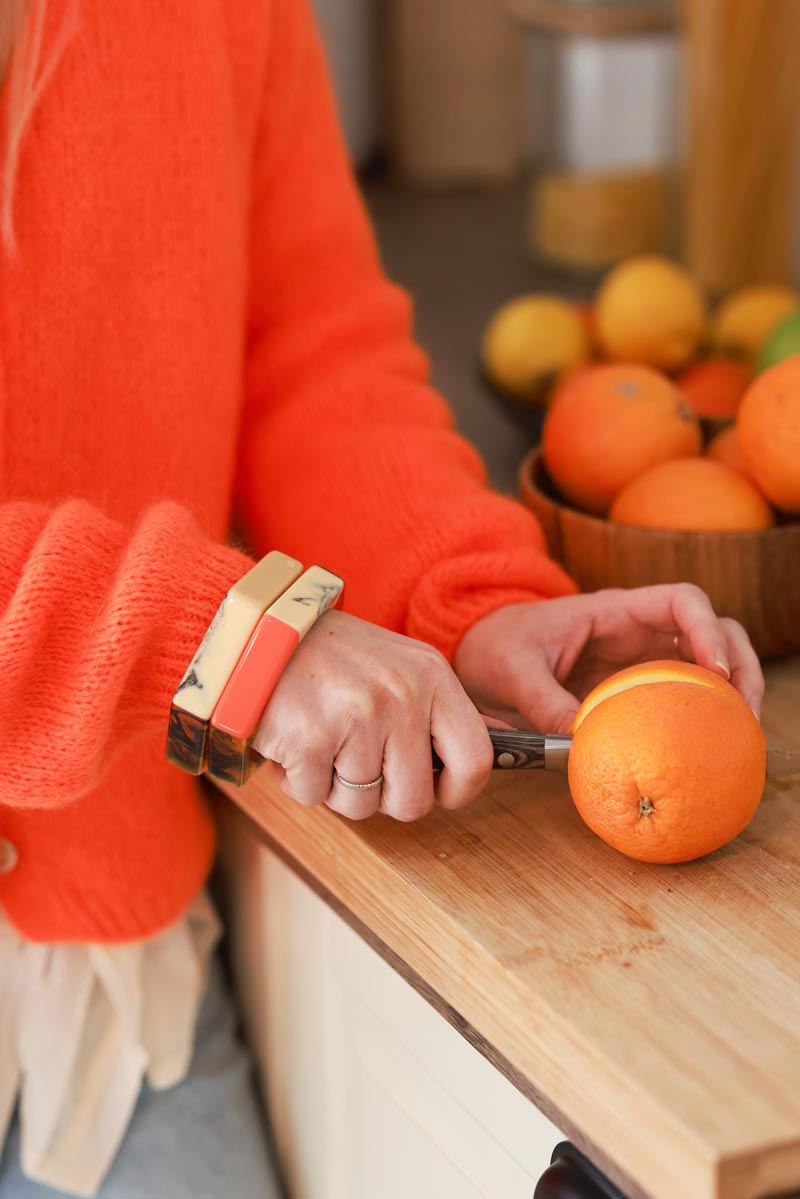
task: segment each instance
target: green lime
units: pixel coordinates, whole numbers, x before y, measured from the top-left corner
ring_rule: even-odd
[[[771,332],[763,344],[757,358],[756,368],[759,373],[789,357],[800,352],[800,308],[786,316]]]

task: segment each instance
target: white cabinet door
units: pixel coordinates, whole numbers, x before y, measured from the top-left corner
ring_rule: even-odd
[[[295,1199],[530,1199],[555,1145],[564,1136],[333,912],[238,823],[229,852],[235,868],[229,871],[234,959],[249,1032],[262,1071],[279,1149]]]

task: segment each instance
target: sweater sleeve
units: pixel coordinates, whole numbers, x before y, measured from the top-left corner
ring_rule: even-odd
[[[478,453],[454,432],[450,411],[428,384],[427,362],[411,337],[411,310],[407,297],[384,278],[372,234],[349,167],[308,0],[272,0],[273,25],[260,133],[255,155],[251,245],[252,271],[245,407],[237,488],[239,517],[256,548],[275,543],[304,560],[320,560],[346,577],[349,611],[431,643],[450,657],[467,627],[504,604],[570,593],[575,586],[546,555],[542,535],[535,519],[519,505],[490,492]]]
[[[0,804],[43,809],[66,804],[95,787],[116,750],[140,736],[166,729],[171,698],[224,593],[252,564],[242,553],[204,538],[186,509],[164,502],[147,510],[133,531],[113,521],[85,501],[76,500],[52,507],[21,501],[0,504]]]

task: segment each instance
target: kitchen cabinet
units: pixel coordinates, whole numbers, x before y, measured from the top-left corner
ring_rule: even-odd
[[[241,820],[230,829],[237,865],[230,892],[234,905],[234,960],[251,1036],[266,1084],[280,1155],[295,1199],[530,1199],[562,1133],[273,853],[261,845]]]

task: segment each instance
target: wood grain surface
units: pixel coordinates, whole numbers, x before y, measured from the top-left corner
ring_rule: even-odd
[[[380,816],[361,824],[349,823],[325,809],[305,810],[281,796],[266,767],[243,790],[227,792],[286,857],[435,993],[556,1121],[590,1151],[611,1177],[623,1182],[626,1194],[665,1199],[744,1199],[800,1189],[800,781],[771,783],[750,828],[730,846],[699,862],[680,867],[652,867],[625,859],[596,839],[578,818],[562,776],[548,773],[497,774],[481,800],[460,814],[436,812],[418,824],[400,825]],[[771,666],[764,724],[771,744],[800,750],[800,658]]]
[[[735,618],[744,625],[762,658],[800,650],[800,521],[768,529],[737,532],[708,532],[655,529],[623,525],[583,513],[557,500],[543,466],[538,448],[530,452],[520,467],[520,493],[523,503],[535,513],[545,534],[550,554],[563,564],[584,592],[610,587],[630,588],[659,583],[693,582],[707,592],[718,614]]]
[[[688,156],[682,216],[687,263],[698,279],[713,292],[723,293],[746,284],[792,284],[796,260],[794,249],[798,204],[798,172],[800,81],[794,54],[786,48],[800,45],[800,4],[795,0],[681,0],[685,48],[686,131]]]

